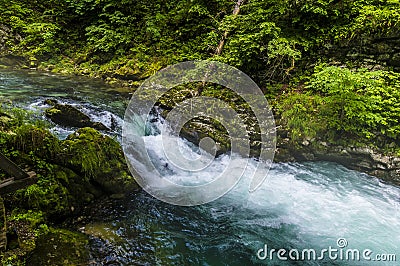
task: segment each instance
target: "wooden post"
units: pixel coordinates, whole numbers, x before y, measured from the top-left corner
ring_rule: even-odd
[[[7,179],[0,182],[0,250],[2,251],[6,250],[7,246],[7,238],[6,234],[7,230],[6,225],[5,208],[3,200],[2,195],[13,192],[17,190],[33,184],[37,181],[36,172],[28,172],[28,173],[24,171],[14,163],[2,154],[0,152],[0,168],[6,172],[12,177]]]
[[[5,251],[7,246],[7,238],[6,234],[7,230],[6,228],[5,209],[3,199],[0,195],[0,251]]]
[[[28,178],[29,176],[26,172],[21,169],[14,163],[6,157],[1,153],[0,154],[0,168],[4,170],[6,172],[11,176],[13,176],[15,180],[24,179],[24,178]]]

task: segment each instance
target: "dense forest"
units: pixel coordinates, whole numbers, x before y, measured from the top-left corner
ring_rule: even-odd
[[[278,130],[278,148],[286,149],[297,159],[308,159],[311,153],[340,155],[348,151],[342,147],[367,148],[380,156],[400,157],[400,0],[188,0],[184,1],[108,0],[0,0],[0,67],[7,68],[28,69],[70,75],[80,75],[101,79],[125,92],[132,92],[147,78],[168,65],[191,60],[214,60],[234,66],[249,75],[260,87],[273,109]],[[3,264],[22,263],[24,256],[34,248],[34,239],[45,234],[57,234],[72,241],[82,236],[45,225],[58,220],[54,217],[71,215],[70,207],[91,202],[93,198],[77,199],[79,193],[95,195],[89,181],[97,178],[96,182],[108,187],[104,174],[119,170],[120,182],[126,184],[131,179],[123,162],[122,151],[114,139],[102,136],[93,129],[80,129],[81,135],[59,140],[40,125],[27,125],[24,121],[27,114],[14,110],[0,110],[0,151],[13,158],[20,158],[22,164],[29,161],[38,173],[48,177],[28,189],[17,192],[4,201],[7,208],[19,206],[5,215],[15,225],[24,221],[33,233],[28,238],[26,246],[20,245],[20,250],[2,257]],[[213,96],[226,93],[223,89],[211,87],[203,93]],[[400,184],[398,173],[381,176],[394,184]],[[352,168],[370,173],[376,171],[352,165]],[[66,148],[75,156],[74,160],[62,153]],[[278,151],[277,158],[281,161],[288,154]],[[57,179],[73,180],[66,185]],[[68,191],[71,187],[76,190],[70,196]],[[79,180],[79,174],[85,175],[85,180]],[[54,195],[65,195],[62,201]],[[79,190],[82,183],[89,188]],[[126,191],[110,191],[117,194]]]
[[[359,139],[379,141],[380,146],[398,142],[399,96],[399,28],[400,14],[399,1],[306,1],[118,1],[66,1],[1,1],[2,14],[0,22],[8,36],[2,40],[2,53],[22,56],[27,59],[24,65],[55,72],[81,74],[102,78],[111,83],[116,83],[135,88],[144,79],[167,65],[188,60],[209,59],[220,61],[239,68],[253,78],[280,112],[290,130],[292,139],[301,138],[301,132],[311,137],[327,133],[332,140],[348,136]],[[234,14],[235,4],[239,7],[238,14]]]

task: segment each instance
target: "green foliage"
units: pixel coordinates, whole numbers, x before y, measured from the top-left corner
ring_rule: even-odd
[[[11,215],[11,217],[9,219],[10,222],[15,221],[25,221],[29,223],[32,228],[36,227],[37,225],[41,224],[46,221],[45,220],[43,213],[40,211],[36,211],[36,212],[31,210],[25,211],[26,210],[22,211],[17,209],[15,209]]]
[[[294,92],[283,96],[278,106],[279,111],[282,113],[282,119],[289,130],[291,139],[294,141],[298,141],[307,138],[314,138],[326,130],[324,122],[318,116],[318,107],[321,106],[323,100],[320,96],[307,94],[305,93]]]
[[[19,34],[22,38],[22,40],[17,40],[13,43],[9,43],[12,52],[32,56],[53,55],[59,53],[64,41],[60,33],[62,27],[68,18],[65,17],[63,1],[27,1],[29,0],[16,1],[12,0],[8,1],[0,1],[0,9],[3,15],[0,19],[0,23],[11,27],[12,31]],[[58,20],[62,17],[61,21]]]
[[[32,210],[42,213],[46,217],[57,215],[64,215],[69,213],[71,204],[70,199],[71,191],[68,191],[65,181],[59,178],[61,170],[53,165],[35,156],[31,155],[29,160],[25,161],[30,164],[37,174],[38,182],[14,193],[11,199],[17,206],[21,206],[25,209]],[[24,155],[20,153],[20,157],[24,157]]]
[[[17,255],[19,254],[0,254],[1,262],[2,265],[5,266],[24,266],[26,265],[24,261]]]
[[[2,11],[2,15],[0,18],[1,23],[7,24],[11,26],[15,29],[17,29],[21,30],[25,26],[27,22],[32,22],[32,11],[33,11],[27,4],[22,1],[17,1],[13,0],[7,1],[4,0],[0,1],[0,7]]]
[[[374,35],[383,36],[388,36],[399,33],[400,11],[400,2],[396,0],[391,0],[387,1],[358,1],[354,4],[352,8],[352,12],[355,16],[350,26],[347,30],[347,32],[352,38],[358,35],[363,36],[367,35],[368,36]]]
[[[325,96],[326,101],[325,110],[327,118],[332,117],[339,120],[328,120],[327,122],[330,127],[340,131],[357,132],[363,137],[370,138],[376,135],[383,135],[395,139],[399,138],[400,128],[398,124],[400,116],[400,74],[387,71],[369,71],[362,69],[356,71],[335,67],[327,67],[321,66],[316,69],[316,73],[312,77],[307,87]]]
[[[220,26],[220,31],[228,31],[230,35],[224,48],[222,58],[228,63],[238,67],[252,68],[253,69],[264,63],[262,59],[267,59],[267,46],[268,42],[278,36],[280,31],[275,22],[271,21],[268,15],[269,9],[264,10],[262,6],[256,6],[250,4],[249,6],[244,6],[239,16],[229,15],[225,16]]]
[[[47,61],[43,66],[59,71],[105,77],[109,80],[128,79],[127,85],[136,86],[145,78],[169,64],[193,59],[210,59],[225,62],[240,68],[252,77],[258,84],[266,86],[287,82],[293,77],[301,75],[299,68],[317,61],[321,51],[330,46],[362,41],[369,38],[385,38],[399,35],[400,2],[393,0],[316,0],[261,0],[245,1],[238,15],[231,15],[236,1],[224,0],[161,1],[125,0],[70,0],[52,1],[4,0],[0,2],[0,9],[4,15],[0,18],[0,22],[22,36],[22,41],[14,45],[14,51]],[[281,97],[280,102],[284,120],[288,121],[288,128],[297,129],[293,136],[312,135],[333,130],[336,136],[352,135],[368,139],[382,137],[397,140],[399,127],[396,123],[398,112],[397,74],[383,71],[352,70],[333,67],[318,66],[306,85],[306,90],[296,83],[300,90]],[[91,147],[91,155],[78,154],[82,161],[70,162],[91,177],[95,172],[97,159],[104,160],[102,153],[94,154],[97,148]],[[224,38],[224,46],[221,54],[215,56],[215,50]],[[306,124],[315,122],[315,129],[306,132]],[[20,139],[19,147],[26,146],[23,151],[33,150]],[[16,125],[21,126],[20,119],[17,114],[14,118]],[[293,120],[296,112],[302,115]],[[279,89],[272,94],[280,93]]]
[[[387,37],[399,35],[398,24],[400,20],[400,1],[358,0],[320,0],[316,1],[308,0],[263,0],[245,1],[238,16],[231,15],[236,2],[228,0],[157,1],[111,0],[92,0],[30,1],[2,0],[0,4],[0,9],[4,15],[0,19],[0,23],[10,26],[14,32],[21,36],[22,40],[11,45],[13,51],[46,61],[42,66],[58,71],[139,80],[170,64],[187,60],[204,59],[210,58],[231,64],[242,69],[259,83],[286,82],[296,71],[302,60],[313,60],[313,56],[333,44],[340,44],[352,41],[361,41],[367,37]],[[221,55],[215,56],[215,50],[225,34],[227,35]]]
[[[284,118],[294,137],[302,133],[307,136],[314,136],[317,132],[321,133],[330,132],[335,134],[334,138],[347,137],[359,138],[363,140],[373,139],[388,142],[400,140],[400,127],[398,123],[400,116],[400,74],[388,71],[369,71],[365,69],[353,70],[334,66],[320,65],[315,68],[315,72],[309,79],[305,87],[306,91],[300,94],[294,93],[282,100],[280,107]],[[307,132],[307,124],[311,127],[312,132]]]
[[[20,45],[24,46],[28,49],[30,54],[35,55],[42,55],[46,53],[58,53],[59,49],[57,46],[57,41],[56,36],[60,30],[60,27],[55,24],[51,23],[41,22],[43,23],[33,23],[29,24],[24,27],[23,32],[26,36],[23,40]]]
[[[132,36],[133,32],[133,27],[128,26],[133,24],[132,18],[125,16],[121,11],[116,11],[112,14],[104,13],[99,17],[101,18],[96,25],[91,25],[86,28],[86,34],[89,46],[93,47],[94,52],[98,52],[100,51],[104,52],[117,51],[122,54],[124,50],[123,48],[127,47],[131,41]]]
[[[103,135],[97,131],[91,128],[82,128],[67,138],[62,144],[63,157],[72,168],[84,174],[89,178],[98,175],[103,175],[109,173],[114,163],[123,158],[122,150],[118,142],[111,138]],[[85,146],[85,150],[81,148]]]
[[[0,106],[0,124],[1,128],[6,129],[11,129],[22,125],[27,121],[35,122],[33,118],[32,113],[22,109],[13,107],[13,106],[8,105],[4,104]]]

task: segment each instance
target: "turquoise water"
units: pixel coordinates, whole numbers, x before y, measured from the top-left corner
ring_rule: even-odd
[[[91,250],[94,262],[107,265],[284,265],[398,265],[398,262],[378,262],[332,260],[327,255],[324,260],[311,260],[286,262],[275,259],[271,262],[269,258],[260,261],[256,252],[267,244],[270,249],[315,249],[318,254],[322,249],[331,247],[338,249],[337,240],[343,237],[349,244],[341,250],[356,249],[371,249],[374,255],[399,253],[400,235],[400,216],[399,211],[400,189],[380,183],[377,179],[352,171],[333,163],[322,162],[301,164],[275,164],[267,181],[253,194],[248,193],[248,180],[244,179],[236,188],[223,197],[211,203],[195,207],[178,207],[162,203],[143,192],[138,195],[132,195],[131,200],[116,204],[119,208],[109,214],[101,211],[101,218],[84,225],[83,231],[93,236],[91,240]],[[95,234],[104,229],[108,234]]]
[[[46,99],[55,99],[61,103],[66,103],[74,106],[89,116],[93,121],[102,123],[112,129],[111,121],[117,121],[117,126],[114,132],[106,132],[109,134],[120,135],[122,123],[122,118],[130,97],[126,92],[120,93],[117,88],[110,87],[100,80],[81,77],[76,77],[56,75],[50,73],[33,71],[28,70],[24,71],[8,70],[2,69],[0,72],[0,104],[7,106],[15,106],[23,108],[38,114],[40,119],[46,119],[43,114],[44,109],[50,107],[42,102]],[[62,138],[73,132],[77,128],[65,128],[52,124],[52,131]]]
[[[95,262],[108,265],[286,265],[376,265],[377,261],[372,261],[383,255],[386,260],[398,259],[400,243],[400,189],[381,182],[376,178],[354,171],[333,163],[324,162],[302,163],[286,163],[274,164],[266,180],[258,190],[250,194],[248,188],[252,177],[251,172],[257,166],[257,161],[250,161],[250,166],[237,186],[226,195],[211,203],[195,207],[181,207],[165,204],[144,193],[132,196],[130,202],[124,202],[121,213],[115,211],[109,216],[101,214],[102,220],[84,225],[83,231],[93,236],[91,250]],[[168,171],[164,171],[164,178],[169,178],[175,182],[192,178],[210,181],[229,164],[227,154],[216,159],[210,168],[190,176],[183,171],[169,167]],[[162,137],[149,135],[144,137],[149,144],[149,153],[153,161],[162,165],[168,160],[162,152]],[[286,249],[286,258],[291,250],[314,250],[316,255],[293,256],[293,260],[285,261],[270,253],[271,249]],[[184,151],[188,157],[196,156],[196,151],[184,140],[179,139],[179,146],[188,145]],[[269,247],[268,257],[264,257],[265,251],[258,252],[266,246]],[[380,265],[397,265],[395,261],[391,262],[379,262]],[[241,166],[243,158],[232,156]],[[321,253],[325,249],[336,251],[331,253]],[[95,234],[100,231],[108,234]],[[163,141],[172,141],[165,137]],[[370,252],[364,257],[365,251]]]
[[[376,178],[330,163],[308,163],[274,164],[267,179],[260,188],[253,193],[248,192],[250,177],[246,172],[239,184],[225,196],[209,204],[193,207],[180,207],[166,204],[155,199],[144,192],[130,195],[127,199],[110,201],[104,208],[90,208],[90,218],[78,223],[77,228],[90,236],[89,248],[91,255],[90,265],[291,265],[400,265],[400,188],[379,182]],[[116,117],[121,128],[123,112],[130,95],[120,93],[101,82],[88,79],[64,77],[34,72],[0,70],[0,100],[34,111],[40,115],[45,107],[43,100],[50,97],[76,106],[96,120],[107,124],[111,116]],[[371,250],[371,259],[380,254],[386,255],[395,254],[397,262],[358,261],[341,259],[330,259],[326,254],[322,260],[279,260],[275,251],[273,258],[259,259],[257,253],[266,246],[270,249],[300,250],[313,248],[319,256],[323,249],[333,248],[345,253],[348,249]],[[165,162],[155,136],[146,136],[152,145],[153,162]],[[227,155],[219,157],[214,171],[205,171],[199,178],[210,179],[225,166]],[[73,128],[63,128],[53,125],[52,129],[62,137],[73,131]],[[167,177],[178,180],[185,177],[176,171],[166,172]],[[338,239],[348,244],[341,249],[338,245]],[[189,145],[185,140],[179,140],[182,145]],[[187,153],[196,152],[189,147]],[[254,166],[257,162],[250,162],[250,167]]]

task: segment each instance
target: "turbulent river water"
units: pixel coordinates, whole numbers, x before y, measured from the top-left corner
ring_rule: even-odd
[[[259,189],[252,193],[248,192],[250,177],[245,174],[237,186],[226,195],[211,203],[194,207],[179,207],[160,202],[144,192],[133,194],[126,199],[113,201],[104,209],[92,210],[96,218],[80,224],[78,229],[90,235],[90,265],[298,265],[399,265],[400,257],[400,188],[383,183],[373,177],[327,162],[273,164],[267,179]],[[112,134],[119,136],[121,131],[122,117],[129,98],[129,94],[122,94],[99,81],[80,78],[65,77],[36,72],[0,70],[0,100],[31,110],[41,116],[45,107],[43,99],[52,98],[77,106],[94,120],[109,125],[112,116],[120,124]],[[228,155],[220,156],[212,170],[202,172],[202,178],[212,178],[215,173],[224,169]],[[148,138],[156,160],[164,161],[157,137],[149,135]],[[54,126],[52,130],[62,138],[75,129]],[[188,146],[187,153],[197,152],[184,140],[178,140],[184,146]],[[181,178],[175,172],[173,178]],[[250,166],[255,166],[256,162],[250,162]]]

